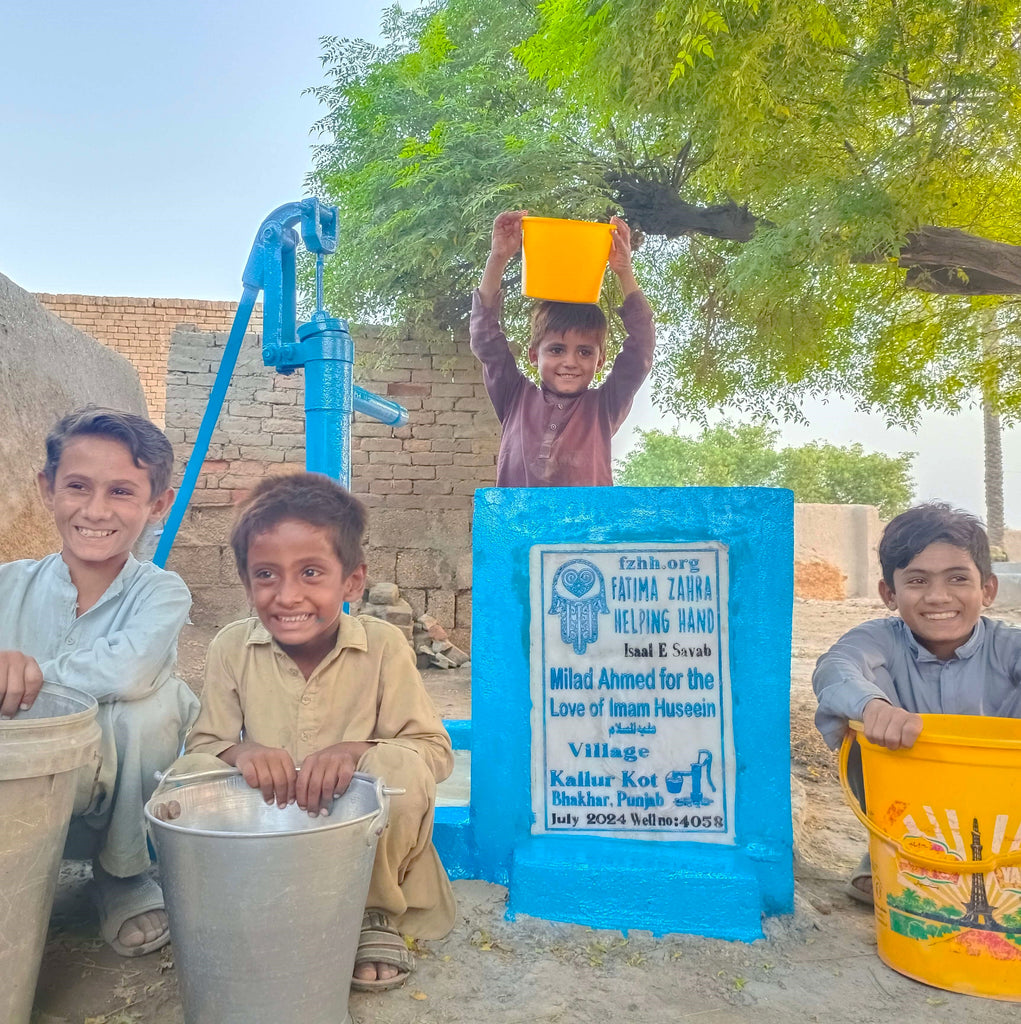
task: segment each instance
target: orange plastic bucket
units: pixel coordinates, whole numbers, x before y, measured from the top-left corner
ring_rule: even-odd
[[[840,774],[847,801],[869,831],[879,957],[892,969],[932,986],[971,995],[1021,1001],[1021,720],[973,716],[923,715],[923,732],[913,748],[892,751],[865,740],[860,723],[852,722],[861,748],[867,816],[847,785],[847,763],[853,736],[846,737],[841,751]]]
[[[531,298],[580,303],[597,303],[611,247],[613,227],[607,223],[539,217],[524,217],[522,221],[523,235],[523,263],[522,294]]]

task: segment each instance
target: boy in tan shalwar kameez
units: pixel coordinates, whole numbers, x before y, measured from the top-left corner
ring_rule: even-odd
[[[176,770],[198,767],[200,753],[238,767],[251,786],[260,788],[267,802],[296,803],[311,815],[326,814],[334,794],[345,791],[355,770],[373,774],[407,793],[392,799],[390,821],[377,848],[352,985],[363,990],[385,989],[404,982],[414,965],[400,932],[427,939],[444,937],[453,924],[455,908],[451,887],[432,841],[436,783],[451,774],[452,758],[449,738],[424,688],[407,641],[397,628],[373,617],[344,614],[343,603],[361,598],[366,576],[361,544],[365,526],[364,506],[338,484],[315,473],[268,479],[254,489],[234,528],[231,540],[242,580],[258,617],[229,624],[215,637],[208,652],[201,711]]]

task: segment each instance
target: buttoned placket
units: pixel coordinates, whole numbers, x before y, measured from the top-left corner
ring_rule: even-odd
[[[960,658],[956,658],[940,663],[939,684],[940,706],[951,710],[947,713],[958,713],[962,710],[962,705],[959,682],[961,674],[960,669],[961,663]]]
[[[546,426],[546,430],[539,448],[538,459],[547,459],[551,457],[552,446],[563,426],[564,411],[568,404],[565,400],[559,399],[545,403],[549,406],[546,410],[548,422]]]
[[[313,695],[308,692],[309,685],[306,681],[305,689],[298,710],[297,731],[300,744],[299,748],[302,760],[314,751],[313,747],[318,733],[318,727],[315,718],[315,710],[313,700]]]
[[[297,705],[296,738],[299,745],[296,760],[299,764],[318,749],[318,740],[320,725],[318,718],[318,705],[316,699],[318,692],[318,680],[323,671],[331,665],[335,659],[340,657],[340,652],[334,651],[316,668],[308,679],[304,680],[301,672],[297,665],[281,652],[281,656],[286,660],[286,671],[288,675],[303,681],[304,685]]]
[[[312,752],[318,729],[315,721],[314,704],[314,689],[310,690],[311,682],[304,679],[299,668],[285,652],[277,649],[274,653],[280,673],[286,680],[285,685],[287,692],[293,692],[300,687],[300,696],[295,705],[296,712],[295,721],[295,760],[298,765]]]
[[[927,680],[929,685],[935,687],[939,707],[947,714],[955,714],[968,713],[966,700],[961,692],[961,680],[968,659],[955,654],[952,658],[946,660],[940,659],[928,652],[917,648],[918,666],[923,678]],[[927,671],[924,666],[929,666]]]
[[[77,610],[77,592],[75,589],[74,597],[69,600],[67,609],[66,618],[68,623],[65,635],[65,642],[67,646],[75,646],[78,642],[77,627],[81,617],[76,614]]]

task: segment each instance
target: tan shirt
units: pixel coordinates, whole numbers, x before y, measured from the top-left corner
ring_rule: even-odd
[[[450,776],[453,762],[449,738],[424,686],[405,636],[395,627],[374,617],[341,615],[337,644],[306,681],[298,667],[278,645],[256,617],[225,626],[212,641],[207,655],[200,715],[187,739],[186,751],[219,754],[242,739],[288,750],[297,765],[312,753],[339,742],[391,743],[418,752],[438,782]]]

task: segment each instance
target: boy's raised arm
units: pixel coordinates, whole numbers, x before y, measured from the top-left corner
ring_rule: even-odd
[[[522,218],[528,214],[526,210],[504,211],[498,215],[493,224],[491,250],[479,286],[479,293],[484,304],[490,308],[494,306],[502,286],[503,275],[509,262],[522,247]]]
[[[631,238],[629,226],[620,218],[615,216],[610,218],[610,223],[615,229],[611,237],[611,249],[608,261],[610,269],[618,278],[625,299],[631,294],[640,290],[633,272],[632,259]]]
[[[484,384],[498,418],[502,422],[516,395],[526,381],[518,367],[500,323],[500,302],[502,277],[510,258],[521,248],[521,220],[527,211],[509,211],[498,215],[493,226],[493,246],[477,293],[473,294],[470,324],[470,341],[472,353],[482,362]]]
[[[609,263],[610,268],[619,280],[624,299],[619,311],[627,333],[624,343],[602,385],[601,389],[614,430],[620,426],[630,411],[635,395],[651,371],[655,345],[655,331],[651,309],[634,276],[631,257],[630,228],[620,217],[613,217],[610,222],[614,227]]]

